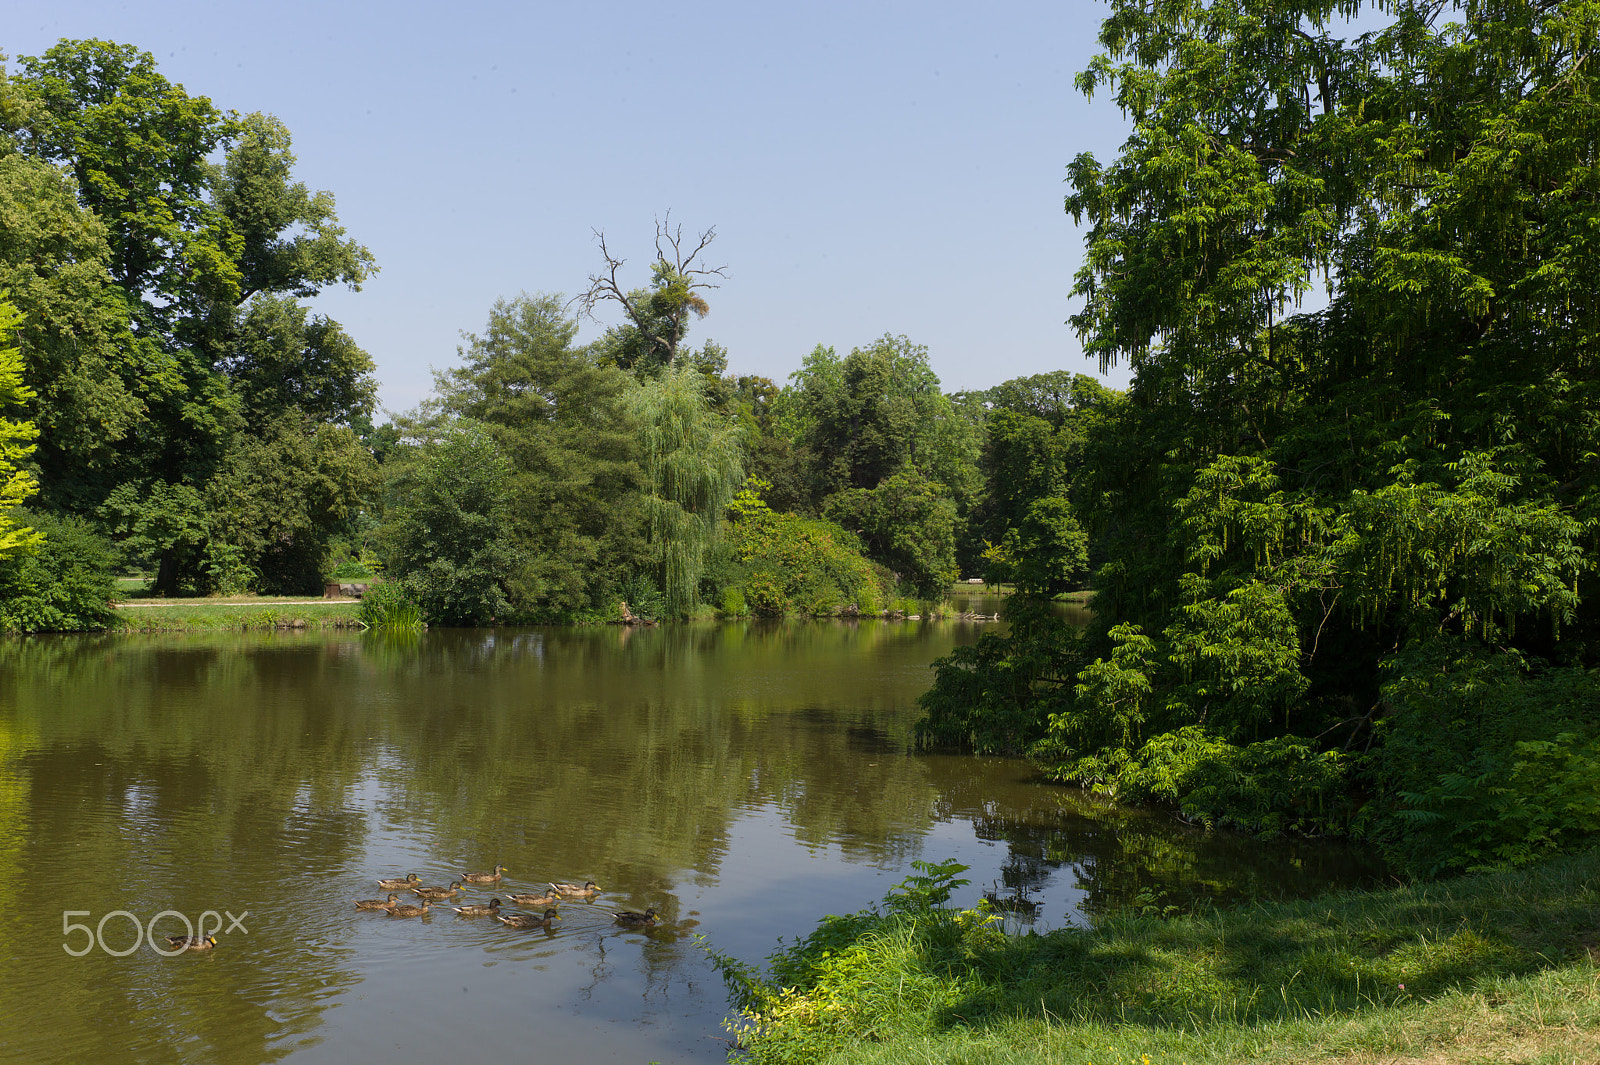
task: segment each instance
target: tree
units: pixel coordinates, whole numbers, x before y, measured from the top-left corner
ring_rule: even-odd
[[[828,497],[825,516],[861,536],[871,557],[888,566],[922,598],[939,599],[958,575],[955,558],[957,514],[955,504],[944,494],[942,487],[908,466],[886,478],[874,489],[847,489]]]
[[[1106,50],[1078,80],[1085,92],[1112,90],[1134,128],[1115,161],[1075,158],[1067,208],[1090,228],[1073,324],[1105,365],[1126,360],[1135,372],[1127,401],[1106,406],[1088,430],[1070,494],[1105,560],[1094,576],[1096,621],[1083,647],[1067,649],[1026,693],[1042,758],[1063,778],[1164,792],[1207,818],[1218,813],[1202,793],[1226,766],[1281,764],[1314,775],[1341,751],[1391,744],[1420,724],[1382,679],[1448,656],[1427,649],[1462,642],[1485,653],[1593,662],[1600,469],[1588,457],[1600,452],[1600,378],[1589,355],[1600,329],[1600,248],[1589,237],[1598,180],[1591,147],[1600,129],[1589,43],[1600,30],[1593,6],[1519,0],[1465,5],[1461,24],[1445,24],[1446,5],[1223,0],[1159,5],[1117,0],[1101,31]],[[1367,781],[1384,820],[1437,782],[1388,776]],[[1390,17],[1384,28],[1341,39],[1332,21],[1368,5]],[[1327,306],[1305,312],[1298,301],[1326,278]],[[1280,794],[1301,793],[1292,773]]]
[[[39,462],[49,502],[99,519],[131,552],[152,551],[159,560],[157,590],[207,586],[206,559],[246,549],[224,539],[211,545],[212,513],[182,510],[218,496],[214,478],[237,467],[242,430],[259,431],[293,407],[309,437],[328,427],[369,421],[372,403],[371,362],[333,322],[308,316],[293,301],[337,282],[357,288],[373,268],[371,253],[343,236],[329,195],[293,181],[289,135],[280,122],[268,115],[235,116],[165,80],[150,55],[132,47],[94,40],[61,42],[39,57],[20,59],[23,76],[1,83],[0,134],[24,159],[0,151],[0,189],[26,189],[20,241],[0,253],[0,267],[27,283],[29,373],[49,436]],[[361,470],[322,471],[347,482]],[[336,522],[316,522],[323,544]],[[93,218],[69,204],[73,195]]]
[[[712,412],[705,401],[703,378],[691,367],[666,367],[658,378],[643,382],[630,396],[631,415],[640,435],[644,512],[649,534],[652,567],[664,595],[667,613],[678,618],[690,615],[697,603],[699,581],[707,548],[715,541],[724,510],[744,478],[738,428]]]
[[[1087,577],[1088,542],[1077,516],[1072,487],[1080,472],[1084,436],[1113,397],[1094,378],[1061,372],[1009,380],[982,393],[983,402],[990,406],[983,460],[988,490],[973,519],[977,537],[985,542],[988,578],[1016,583],[1024,593],[1049,597],[1081,585]]]
[[[204,318],[212,302],[235,302],[239,296],[238,244],[207,194],[213,172],[207,156],[226,145],[237,130],[236,120],[203,97],[192,97],[158,73],[152,56],[131,46],[92,40],[59,42],[40,57],[23,57],[18,61],[27,78],[19,86],[32,106],[20,111],[21,125],[12,130],[25,154],[70,168],[85,205],[106,223],[111,251],[110,270],[113,280],[139,303],[135,319],[139,328],[170,333],[184,319]]]
[[[77,203],[74,181],[62,168],[0,146],[0,213],[7,221],[0,229],[0,289],[8,290],[20,316],[13,338],[24,355],[23,376],[34,395],[23,408],[41,432],[33,459],[41,481],[42,506],[92,512],[118,475],[119,456],[148,425],[151,398],[171,387],[168,362],[150,338],[133,334],[125,296],[111,281],[106,269],[110,257],[103,222]]]
[[[710,308],[699,292],[719,286],[707,279],[724,277],[726,266],[708,267],[701,257],[715,238],[715,227],[704,230],[692,241],[685,239],[681,225],[672,226],[669,214],[656,222],[655,257],[648,289],[625,290],[617,275],[626,262],[610,253],[603,232],[594,231],[605,265],[604,271],[590,275],[588,289],[575,300],[582,314],[592,318],[597,304],[614,301],[622,310],[627,320],[624,325],[609,332],[603,344],[608,359],[623,369],[641,371],[675,367],[678,361],[680,344],[687,334],[691,316],[704,319]]]
[[[818,345],[806,358],[775,406],[774,421],[794,442],[795,461],[809,472],[809,506],[862,536],[872,557],[904,576],[925,596],[932,596],[957,575],[955,546],[983,484],[977,468],[979,424],[941,392],[925,348],[902,336],[887,335],[839,360],[833,349]],[[893,523],[903,520],[915,523],[897,529]]]
[[[36,427],[30,423],[0,416],[0,560],[38,543],[39,538],[30,528],[19,526],[13,514],[13,510],[37,491],[37,481],[21,465],[33,450],[31,442],[37,434]],[[22,316],[0,293],[0,412],[31,399],[33,393],[22,383],[22,360],[18,348],[5,344]]]
[[[390,464],[389,503],[383,537],[386,573],[413,588],[427,621],[449,625],[481,625],[495,622],[511,604],[507,592],[516,577],[519,557],[511,538],[511,467],[490,434],[479,424],[463,420],[444,424],[407,462]]]
[[[437,407],[442,414],[475,420],[494,439],[511,466],[512,536],[524,563],[509,590],[511,614],[545,620],[571,617],[606,607],[619,576],[644,549],[638,505],[638,444],[627,415],[626,398],[635,383],[619,368],[599,364],[589,352],[572,345],[578,326],[565,312],[559,296],[525,295],[494,303],[485,332],[468,335],[459,351],[462,365],[436,375]]]

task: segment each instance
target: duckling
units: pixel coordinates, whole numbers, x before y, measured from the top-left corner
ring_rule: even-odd
[[[514,893],[507,896],[510,901],[519,905],[533,907],[546,907],[553,906],[559,903],[560,897],[557,893],[552,892],[544,895],[537,895],[530,893]]]
[[[170,935],[165,938],[174,950],[201,951],[208,951],[214,949],[216,945],[216,939],[214,935],[201,936],[175,935]]]
[[[461,873],[461,881],[479,884],[495,883],[501,880],[503,872],[507,871],[503,865],[496,864],[493,873]]]
[[[497,915],[496,919],[502,923],[515,928],[548,928],[553,920],[560,916],[555,908],[547,908],[542,917],[537,915],[525,913],[518,913],[507,915]]]
[[[397,904],[386,909],[391,917],[410,918],[408,917],[424,916],[428,914],[431,903],[425,900],[420,906],[409,904]]]
[[[417,887],[413,889],[413,894],[421,898],[435,900],[445,900],[455,896],[461,892],[463,885],[461,881],[453,881],[446,887]]]
[[[377,883],[379,887],[387,890],[414,889],[420,882],[419,875],[410,872],[404,879],[379,879]]]
[[[385,910],[397,904],[399,898],[397,894],[391,892],[385,900],[359,900],[355,902],[355,908],[359,910]]]
[[[644,927],[653,926],[658,920],[657,914],[652,907],[642,913],[631,911],[612,912],[617,924],[630,927]]]
[[[600,889],[596,883],[590,880],[581,887],[570,883],[550,883],[549,887],[557,894],[574,897],[591,897],[597,894]]]
[[[471,917],[484,916],[498,916],[501,904],[500,898],[492,898],[490,903],[486,905],[471,904],[452,908],[458,915]]]

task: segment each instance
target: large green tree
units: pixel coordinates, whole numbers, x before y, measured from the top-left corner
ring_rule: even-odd
[[[387,576],[404,582],[415,594],[427,621],[449,625],[495,624],[512,606],[510,593],[520,565],[520,554],[512,536],[512,466],[491,434],[480,424],[460,418],[437,425],[404,461],[390,462],[386,520],[381,536]]]
[[[1453,655],[1421,650],[1439,644],[1588,661],[1596,632],[1596,519],[1600,517],[1600,384],[1592,352],[1600,323],[1600,244],[1596,244],[1600,78],[1592,64],[1600,7],[1527,1],[1371,4],[1266,0],[1116,1],[1100,34],[1106,50],[1079,79],[1085,92],[1111,92],[1133,126],[1116,160],[1074,159],[1068,209],[1088,226],[1088,251],[1076,288],[1086,303],[1072,320],[1092,354],[1133,367],[1131,394],[1086,438],[1079,514],[1107,557],[1095,577],[1097,622],[1085,650],[1038,656],[1031,682],[985,696],[1024,722],[1012,741],[1048,733],[1047,760],[1065,777],[1142,786],[1171,798],[1229,792],[1196,764],[1276,766],[1293,777],[1416,727],[1392,686],[1410,670],[1444,669]],[[1375,778],[1380,810],[1399,810],[1436,781]],[[1361,11],[1380,28],[1358,33],[1339,19]],[[1509,742],[1557,740],[1509,729]],[[1163,760],[1195,771],[1153,772]],[[1301,303],[1320,284],[1326,302]]]
[[[988,489],[973,522],[986,547],[986,577],[1016,584],[1025,593],[1049,597],[1082,584],[1088,575],[1088,539],[1079,522],[1071,486],[1080,473],[1084,435],[1116,397],[1090,376],[1057,372],[1010,380],[981,394],[991,409],[987,420],[982,464]]]
[[[626,397],[636,385],[625,371],[599,362],[591,352],[573,344],[578,324],[566,313],[559,296],[525,295],[495,302],[483,333],[469,335],[459,351],[462,364],[436,375],[437,400],[431,411],[474,420],[495,440],[510,465],[510,517],[512,536],[523,563],[508,588],[511,615],[549,620],[612,608],[611,593],[643,549],[639,499],[639,446],[627,414]]]
[[[207,585],[219,559],[249,554],[243,565],[276,591],[313,585],[328,540],[355,500],[316,505],[297,550],[307,570],[280,573],[228,530],[243,529],[251,502],[235,513],[212,509],[238,496],[241,449],[257,452],[264,438],[297,447],[288,435],[261,432],[268,423],[284,426],[288,406],[302,436],[328,438],[328,429],[371,420],[371,362],[334,323],[311,318],[292,302],[337,282],[357,286],[373,269],[370,253],[343,235],[330,196],[293,181],[289,133],[270,115],[236,116],[166,80],[149,54],[128,46],[92,40],[63,41],[40,56],[19,59],[20,73],[0,82],[0,203],[13,221],[0,245],[0,268],[19,293],[29,380],[37,394],[34,414],[46,437],[37,458],[45,503],[95,517],[135,556],[159,560],[158,589]],[[304,472],[323,483],[370,484],[370,461],[357,449],[318,446],[319,460],[356,463],[341,469],[320,465]],[[267,478],[256,489],[283,489],[283,481]],[[227,472],[230,490],[214,483]]]
[[[832,348],[819,346],[807,356],[776,406],[775,418],[792,441],[796,461],[806,476],[809,509],[828,515],[864,538],[874,558],[892,567],[923,595],[934,595],[957,574],[956,545],[983,483],[978,469],[980,426],[940,391],[938,378],[929,365],[927,348],[901,336],[886,335],[840,359]],[[916,527],[895,524],[916,521]]]

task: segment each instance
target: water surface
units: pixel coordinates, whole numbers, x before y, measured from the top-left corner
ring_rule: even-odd
[[[1076,792],[1042,784],[1017,760],[915,755],[909,743],[930,661],[993,627],[974,623],[862,621],[591,629],[444,630],[400,637],[349,634],[201,635],[33,639],[0,643],[0,972],[0,1061],[211,1062],[434,1061],[466,1054],[599,1061],[722,1062],[723,985],[693,937],[753,962],[824,915],[869,905],[910,872],[911,861],[956,858],[973,867],[959,904],[988,891],[1038,901],[1034,928],[1060,927],[1110,909],[1303,894],[1376,874],[1358,855],[1326,847],[1268,846],[1198,833],[1159,816],[1109,809]],[[606,890],[595,903],[567,902],[551,930],[517,930],[439,909],[423,920],[354,912],[353,899],[383,896],[374,879],[414,871],[429,885],[499,864],[509,867],[502,886],[468,889],[468,901],[592,877]],[[164,957],[136,939],[134,927],[165,911],[160,936],[213,910],[225,928],[215,952]],[[615,927],[609,909],[651,907],[667,918],[650,932]]]

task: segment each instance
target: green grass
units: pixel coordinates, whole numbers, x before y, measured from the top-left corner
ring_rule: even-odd
[[[832,918],[806,940],[778,954],[755,990],[745,990],[744,1051],[752,1062],[861,1063],[956,1062],[978,1065],[1079,1063],[1149,1065],[1313,1062],[1424,1065],[1463,1062],[1587,1063],[1600,1059],[1600,848],[1521,871],[1176,918],[1129,916],[1106,919],[1090,929],[1014,938],[1003,937],[980,915],[938,909]]]
[[[228,600],[194,599],[151,600],[135,605],[121,604],[118,613],[120,623],[113,631],[140,632],[161,631],[280,629],[341,629],[362,627],[358,617],[359,603],[352,601],[313,602],[292,597]]]

